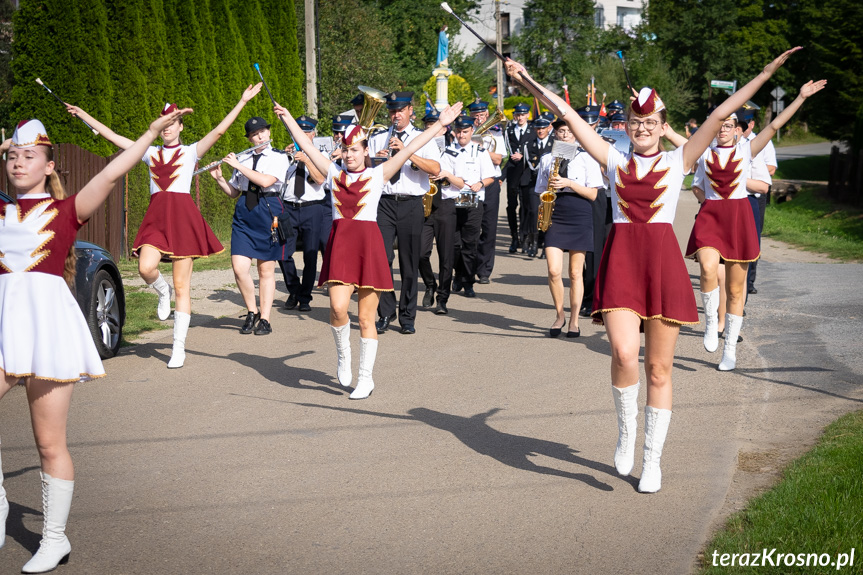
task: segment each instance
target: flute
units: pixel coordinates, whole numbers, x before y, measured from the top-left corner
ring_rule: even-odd
[[[220,165],[225,161],[222,159],[207,165],[194,171],[192,175],[197,175],[206,171],[208,171]],[[271,140],[266,141],[235,154],[237,158],[245,154],[250,153],[259,148],[268,144],[270,144]]]

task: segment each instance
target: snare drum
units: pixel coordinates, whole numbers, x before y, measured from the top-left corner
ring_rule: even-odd
[[[459,193],[455,200],[455,208],[474,208],[479,207],[480,201],[478,192],[468,191],[464,191]]]

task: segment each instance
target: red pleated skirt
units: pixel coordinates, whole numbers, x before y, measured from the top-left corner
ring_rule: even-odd
[[[678,324],[697,324],[699,320],[692,284],[671,224],[627,223],[614,224],[605,245],[597,277],[592,315],[595,321],[600,322],[602,312],[630,310],[643,319],[661,319]]]
[[[330,283],[352,285],[359,289],[373,289],[377,291],[393,291],[393,283],[386,252],[380,230],[376,222],[355,220],[343,218],[334,220],[328,240],[319,280],[319,285]]]
[[[137,258],[139,249],[143,246],[150,246],[161,252],[163,261],[169,261],[173,259],[207,257],[221,252],[225,249],[206,222],[189,194],[169,192],[158,192],[150,197],[150,203],[134,242],[132,255]]]
[[[751,205],[747,198],[724,200],[709,200],[704,202],[696,217],[695,223],[688,241],[686,257],[694,257],[700,250],[708,248],[716,250],[725,261],[734,262],[751,262],[760,258],[760,246]]]

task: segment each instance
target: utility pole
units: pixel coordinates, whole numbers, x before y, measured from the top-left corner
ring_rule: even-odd
[[[497,82],[497,106],[499,110],[504,110],[504,105],[503,69],[503,62],[498,58],[496,58]],[[502,53],[502,27],[500,9],[500,0],[495,0],[496,41],[496,49],[498,53]]]
[[[318,114],[317,101],[317,76],[316,53],[315,14],[315,0],[305,0],[304,6],[305,20],[306,92],[306,113],[311,116],[316,118]]]

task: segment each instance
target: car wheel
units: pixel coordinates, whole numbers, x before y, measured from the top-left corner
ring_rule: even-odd
[[[122,337],[121,311],[117,285],[115,280],[108,271],[102,269],[97,272],[93,280],[89,303],[89,312],[87,316],[87,322],[96,347],[102,359],[107,359],[115,356],[119,349]]]

